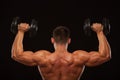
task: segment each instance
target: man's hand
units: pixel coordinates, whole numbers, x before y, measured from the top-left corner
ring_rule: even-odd
[[[99,23],[93,23],[91,27],[93,28],[91,29],[97,33],[101,32],[102,30],[103,32],[103,25]]]
[[[24,32],[28,31],[30,27],[29,28],[29,24],[25,23],[20,23],[18,26],[18,30]]]

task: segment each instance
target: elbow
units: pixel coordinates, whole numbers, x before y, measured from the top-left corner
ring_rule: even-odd
[[[17,50],[13,48],[11,51],[11,58],[16,61],[18,61],[20,58],[21,60],[21,58],[23,54],[24,53],[20,50]]]
[[[109,61],[112,57],[111,52],[111,51],[110,49],[108,56]]]
[[[105,61],[107,61],[111,60],[112,56],[111,58],[111,51],[104,51],[104,53],[103,51],[101,56],[104,60],[105,58]]]
[[[11,51],[11,58],[13,59],[15,57],[13,48]]]
[[[14,61],[16,58],[16,53],[14,49],[12,49],[11,52],[11,57]]]
[[[15,52],[13,50],[11,51],[12,55],[11,53],[11,58],[14,59],[16,58]]]
[[[109,59],[107,60],[111,60],[112,58],[110,54],[107,58]]]
[[[13,60],[17,60],[23,55],[19,54],[12,53],[11,57]]]
[[[111,60],[112,56],[111,55],[111,48],[108,52],[107,50],[107,59],[110,60]]]
[[[16,57],[13,55],[11,55],[11,58],[14,59]]]
[[[17,59],[17,56],[12,54],[11,57],[14,61],[15,60]]]
[[[110,54],[106,56],[107,61],[111,60],[112,56],[111,58],[111,53],[108,53]]]

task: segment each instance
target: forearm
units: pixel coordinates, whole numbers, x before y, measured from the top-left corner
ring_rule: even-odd
[[[111,50],[108,42],[102,30],[101,32],[97,33],[97,35],[99,43],[99,54],[103,57],[111,57]]]
[[[22,54],[24,50],[23,51],[23,46],[22,42],[23,42],[24,33],[25,32],[19,31],[18,32],[13,43],[12,50],[12,56],[14,57],[18,56]]]

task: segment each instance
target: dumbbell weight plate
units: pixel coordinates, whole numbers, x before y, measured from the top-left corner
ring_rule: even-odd
[[[89,18],[85,20],[83,28],[85,35],[90,36],[91,36],[91,22]]]
[[[16,34],[18,31],[18,25],[20,22],[20,18],[19,17],[15,17],[14,19],[13,17],[13,20],[11,24],[11,29],[10,29],[13,34]]]
[[[102,21],[103,29],[104,34],[107,35],[110,33],[110,27],[111,27],[108,19],[106,18],[105,17]]]
[[[38,25],[36,20],[34,19],[33,19],[30,25],[29,36],[31,37],[35,36],[38,30]]]

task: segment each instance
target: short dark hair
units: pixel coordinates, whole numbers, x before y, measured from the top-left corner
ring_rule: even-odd
[[[63,44],[65,44],[70,36],[70,31],[67,27],[63,26],[60,26],[56,27],[53,31],[53,38],[54,38],[56,43]]]

